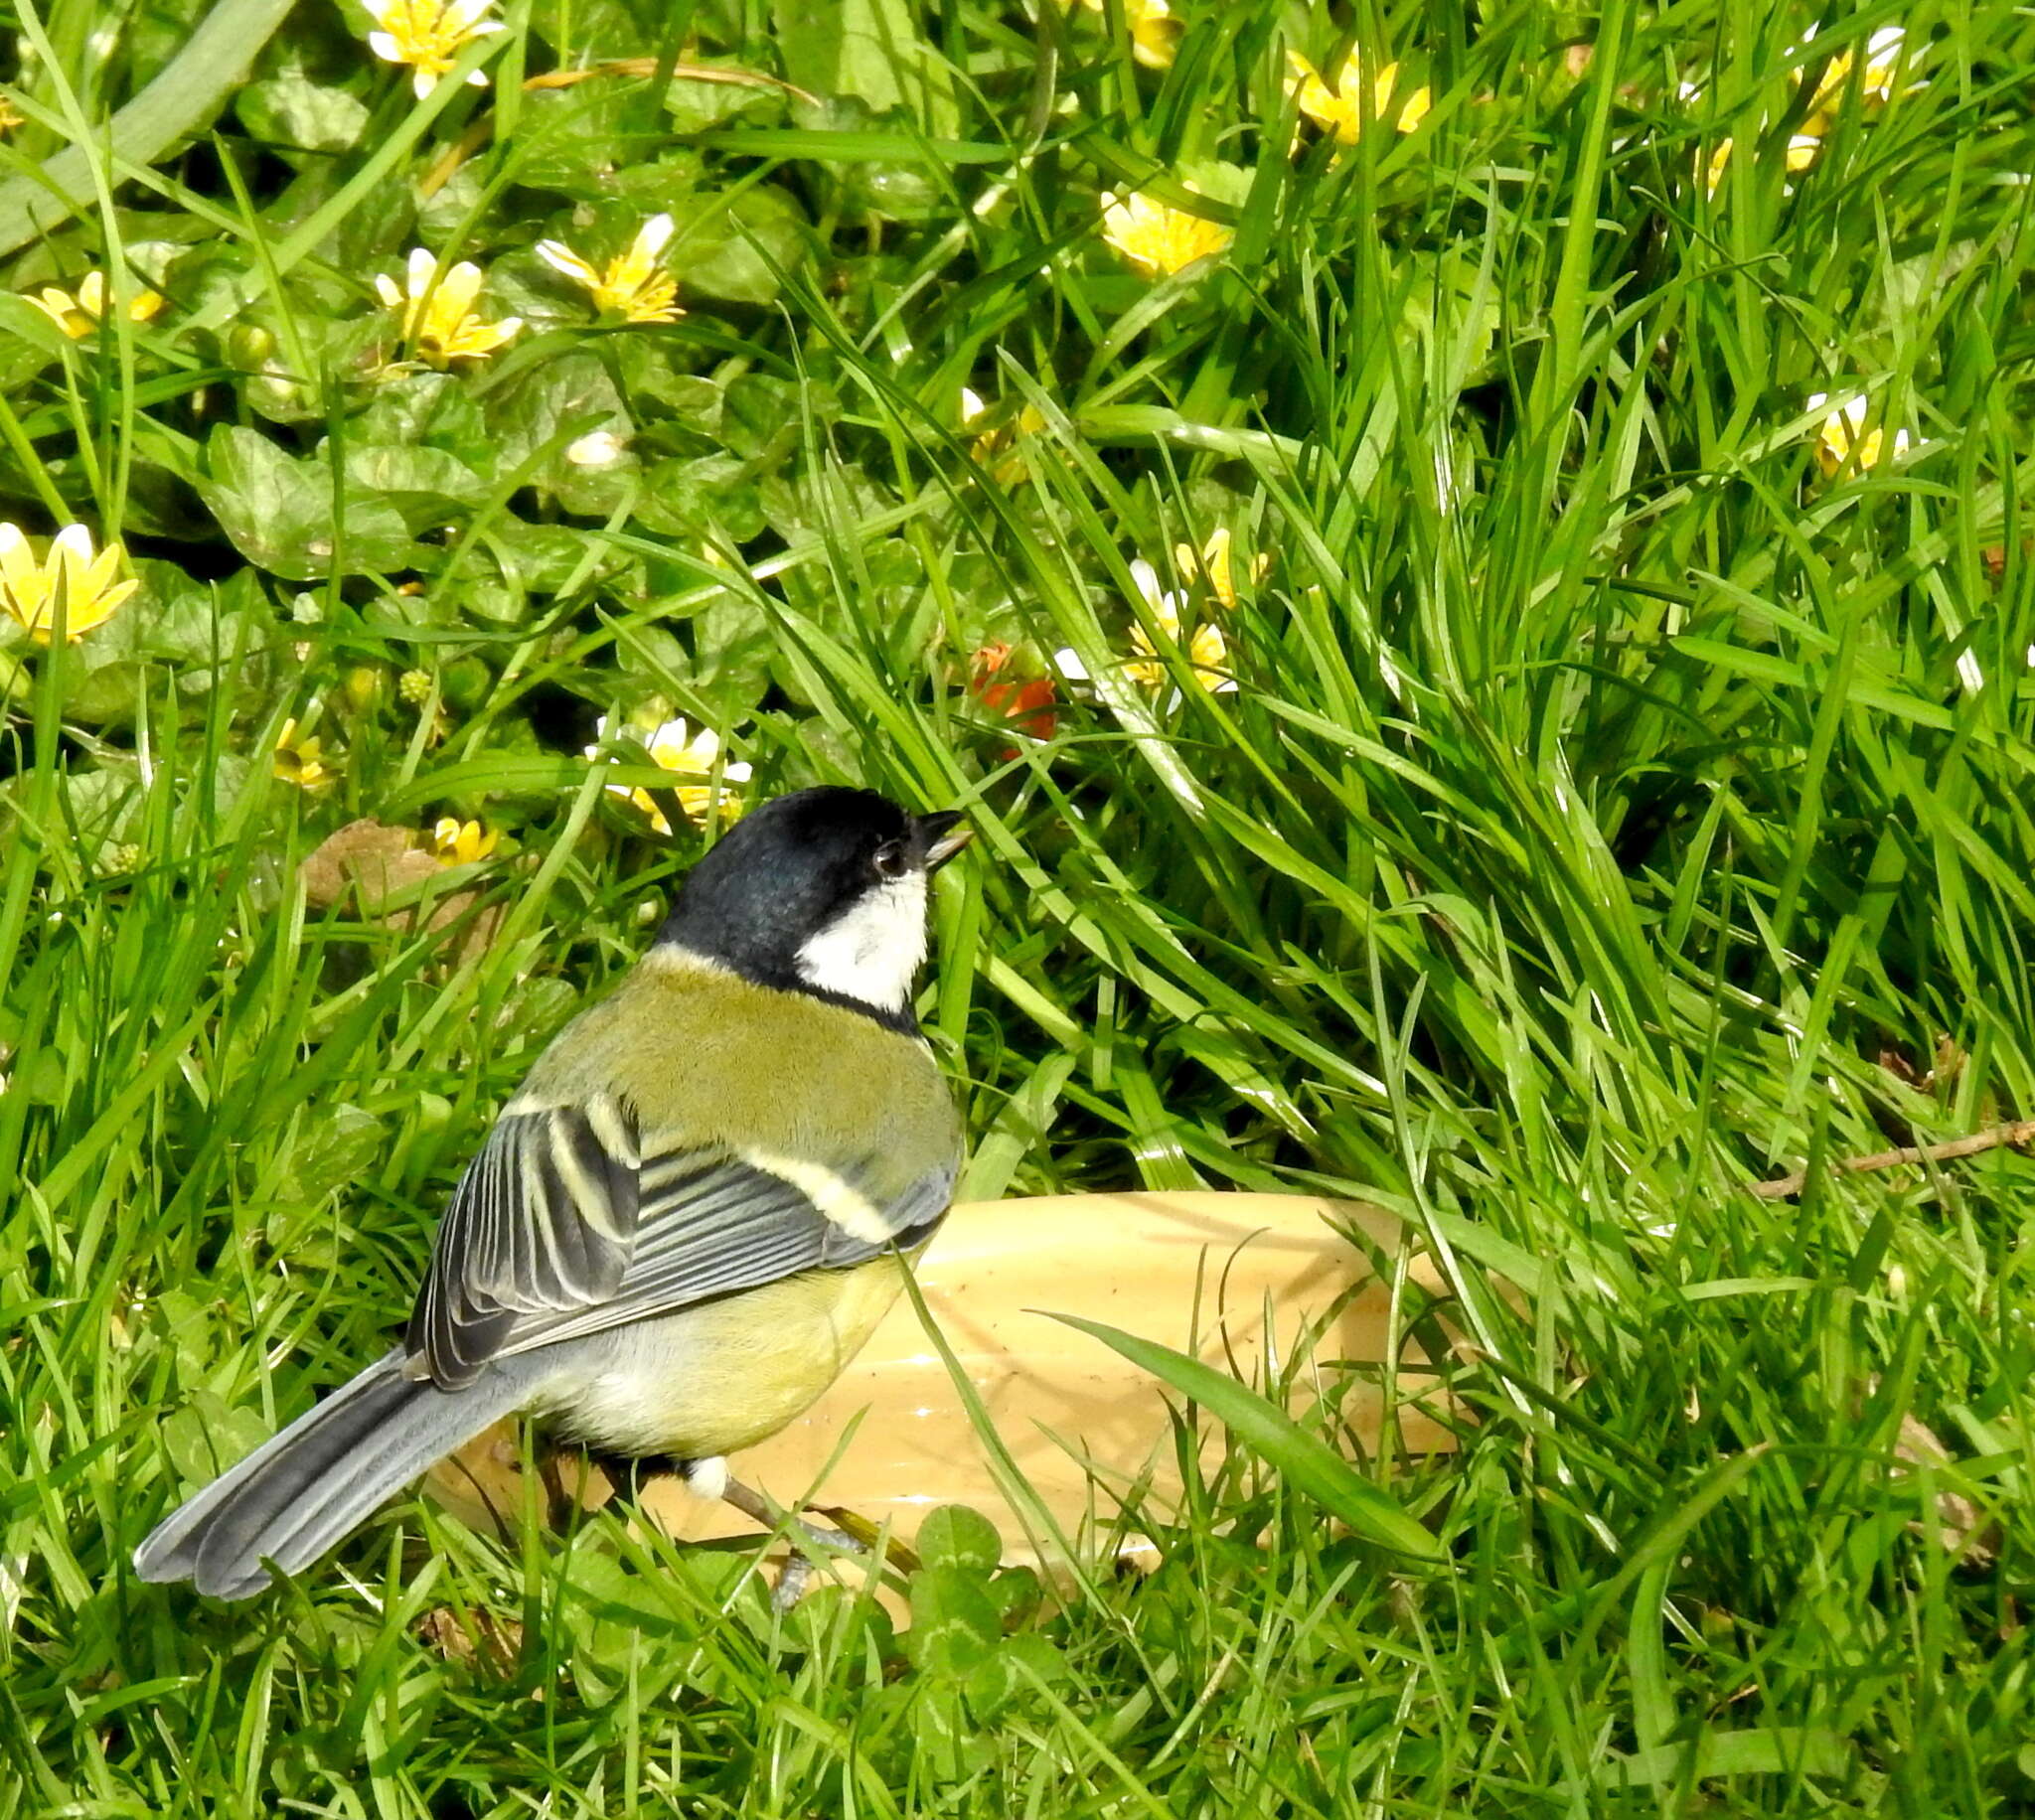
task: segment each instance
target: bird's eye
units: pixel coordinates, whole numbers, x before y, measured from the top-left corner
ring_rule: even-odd
[[[873,857],[874,870],[879,877],[888,880],[900,879],[910,868],[910,858],[904,842],[890,839],[878,847]]]

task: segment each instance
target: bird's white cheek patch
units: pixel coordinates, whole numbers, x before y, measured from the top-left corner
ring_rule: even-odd
[[[798,952],[796,964],[799,977],[816,987],[846,995],[887,1011],[901,1011],[908,1003],[912,983],[926,955],[926,875],[914,872],[869,891],[851,909],[806,942]]]

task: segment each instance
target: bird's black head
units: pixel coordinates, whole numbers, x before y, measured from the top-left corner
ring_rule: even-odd
[[[970,837],[953,811],[914,817],[874,792],[830,786],[805,790],[769,802],[746,815],[688,875],[660,937],[760,983],[844,1002],[900,1028],[915,1029],[909,1006],[913,979],[926,954],[926,878]]]

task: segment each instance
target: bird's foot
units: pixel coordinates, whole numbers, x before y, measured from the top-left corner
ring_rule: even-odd
[[[796,1604],[810,1584],[814,1571],[827,1553],[868,1554],[868,1545],[844,1531],[815,1524],[787,1512],[756,1490],[730,1477],[724,1457],[684,1462],[679,1468],[690,1486],[704,1496],[718,1497],[765,1529],[785,1531],[793,1551],[772,1592],[772,1608],[782,1613]]]

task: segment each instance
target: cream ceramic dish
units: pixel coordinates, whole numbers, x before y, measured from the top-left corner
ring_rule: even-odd
[[[1327,1395],[1366,1446],[1376,1440],[1382,1415],[1377,1369],[1391,1350],[1390,1289],[1338,1225],[1392,1254],[1408,1240],[1402,1222],[1369,1204],[1282,1194],[1136,1192],[957,1204],[916,1273],[925,1301],[1020,1471],[1068,1538],[1092,1540],[1116,1515],[1113,1491],[1151,1475],[1147,1497],[1166,1509],[1180,1490],[1166,1391],[1157,1381],[1096,1340],[1049,1317],[1048,1311],[1085,1316],[1197,1355],[1261,1387],[1268,1377],[1267,1311],[1274,1369],[1295,1371],[1295,1405]],[[781,1501],[848,1509],[909,1541],[925,1509],[964,1503],[991,1517],[1005,1537],[1007,1562],[1037,1560],[1039,1540],[1006,1498],[949,1373],[907,1296],[900,1298],[858,1359],[813,1410],[778,1436],[730,1461],[733,1474]],[[468,1522],[522,1509],[514,1424],[502,1424],[435,1468],[427,1485]],[[646,1488],[645,1505],[681,1541],[754,1533],[740,1514],[668,1479]],[[1397,1352],[1400,1442],[1418,1452],[1449,1448],[1449,1431],[1416,1400],[1433,1396],[1428,1357],[1405,1339]],[[596,1470],[579,1494],[589,1507],[605,1501],[610,1489]],[[1410,1262],[1412,1280],[1436,1292],[1441,1287],[1425,1257]],[[1214,1424],[1204,1422],[1204,1454],[1221,1446]]]

